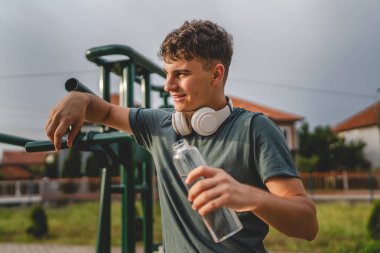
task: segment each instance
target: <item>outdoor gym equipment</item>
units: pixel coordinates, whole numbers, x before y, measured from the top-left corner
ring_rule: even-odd
[[[111,233],[110,224],[111,194],[117,193],[122,195],[122,243],[121,247],[122,253],[134,253],[136,248],[135,241],[135,210],[136,194],[140,192],[143,211],[143,229],[144,253],[152,253],[156,245],[153,244],[153,191],[152,186],[153,164],[150,155],[136,144],[131,136],[124,133],[112,131],[104,127],[102,131],[94,132],[80,133],[76,138],[73,145],[81,150],[94,152],[99,164],[103,168],[101,172],[100,209],[96,253],[109,253],[111,249]],[[107,45],[89,49],[86,53],[87,59],[100,67],[100,98],[110,102],[110,78],[111,72],[120,77],[119,101],[121,106],[134,107],[134,85],[139,84],[141,88],[141,107],[151,108],[151,91],[158,92],[163,101],[162,107],[169,107],[168,100],[169,94],[164,91],[162,86],[152,85],[151,80],[152,73],[165,78],[164,71],[148,59],[128,46],[122,45]],[[53,144],[49,141],[36,141],[24,138],[4,134],[0,134],[0,142],[26,147],[27,152],[34,152],[55,150]],[[67,91],[93,92],[73,77],[65,82],[65,87]],[[120,166],[120,184],[111,186],[111,174],[109,170],[116,164]],[[112,60],[106,59],[111,55],[125,55],[128,59]],[[62,141],[62,149],[67,148],[65,137]]]

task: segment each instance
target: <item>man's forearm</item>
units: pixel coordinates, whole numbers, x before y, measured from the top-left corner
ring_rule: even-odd
[[[299,196],[292,196],[282,197],[263,191],[256,189],[254,210],[252,212],[268,224],[284,234],[288,236],[309,240],[314,240],[318,230],[318,225],[316,217],[316,210],[311,200],[306,196],[301,195]]]
[[[86,93],[83,98],[86,102],[85,102],[87,106],[86,111],[85,119],[88,121],[92,123],[96,123],[105,124],[104,120],[105,121],[109,113],[111,105],[109,103],[102,99],[94,95]]]

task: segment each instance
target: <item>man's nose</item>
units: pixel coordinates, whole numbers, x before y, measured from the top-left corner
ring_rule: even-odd
[[[167,92],[174,91],[174,90],[178,89],[178,85],[175,79],[168,76],[167,76],[165,81],[164,90]]]

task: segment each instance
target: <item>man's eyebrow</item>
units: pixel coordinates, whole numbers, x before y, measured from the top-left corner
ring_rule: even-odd
[[[172,72],[176,73],[191,73],[191,70],[187,69],[177,69]],[[168,73],[166,69],[164,67],[163,70],[166,74]]]
[[[177,72],[184,73],[191,73],[191,70],[187,69],[178,69],[173,72],[179,73]]]

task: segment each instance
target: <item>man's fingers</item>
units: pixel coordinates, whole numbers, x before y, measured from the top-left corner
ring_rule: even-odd
[[[207,190],[200,192],[200,194],[195,197],[192,203],[192,205],[193,209],[197,210],[202,208],[203,206],[217,198],[221,195],[223,194],[223,187],[217,186],[215,186],[215,187],[207,189]]]
[[[212,200],[206,203],[206,204],[199,208],[198,213],[203,216],[214,211],[219,208],[223,206],[224,200],[224,196],[222,195],[218,196],[220,197],[215,198]]]
[[[68,135],[67,142],[68,147],[72,147],[74,141],[76,136],[77,136],[81,129],[82,125],[83,124],[74,124],[76,125],[72,125],[72,128]]]
[[[60,150],[61,146],[61,142],[63,137],[67,130],[69,126],[66,123],[62,122],[61,122],[55,130],[53,137],[53,141],[56,151]]]
[[[216,180],[213,178],[205,178],[200,180],[193,185],[192,185],[190,189],[189,188],[188,197],[189,201],[193,201],[196,198],[203,192],[217,185],[217,180]]]
[[[205,166],[201,166],[199,167],[198,167],[189,173],[185,181],[185,183],[189,185],[193,183],[196,180],[201,177],[205,177],[205,178],[214,176],[217,172],[217,169]]]
[[[58,128],[59,122],[53,121],[54,120],[49,120],[49,121],[46,125],[46,126],[45,130],[48,137],[53,143],[54,141],[54,137],[56,130],[57,126]]]

